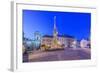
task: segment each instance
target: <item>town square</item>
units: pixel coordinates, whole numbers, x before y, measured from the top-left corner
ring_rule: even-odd
[[[56,15],[52,15],[52,21],[51,22],[52,22],[52,25],[49,25],[47,26],[46,24],[45,26],[41,26],[41,27],[39,27],[39,25],[36,26],[36,25],[33,24],[33,23],[29,22],[30,20],[28,22],[31,24],[30,28],[29,28],[29,26],[28,26],[29,24],[27,24],[27,26],[26,25],[24,25],[25,22],[24,21],[26,21],[24,20],[23,22],[23,25],[24,27],[23,28],[25,31],[23,31],[23,47],[22,47],[22,51],[23,53],[22,53],[23,54],[23,62],[40,62],[43,61],[44,63],[45,61],[65,61],[68,60],[69,61],[69,60],[86,60],[86,59],[91,59],[91,41],[90,41],[90,32],[89,31],[90,31],[90,24],[89,23],[90,21],[89,21],[89,16],[90,16],[90,14],[84,14],[83,12],[82,14],[79,13],[71,13],[71,15],[73,15],[74,19],[75,17],[74,17],[75,15],[74,14],[76,14],[79,15],[79,18],[81,18],[81,16],[84,17],[83,19],[85,19],[85,17],[88,17],[88,22],[87,23],[88,25],[85,25],[88,26],[88,28],[85,28],[85,26],[83,26],[83,30],[81,26],[80,23],[77,22],[77,20],[76,21],[77,24],[74,24],[74,26],[70,24],[69,25],[62,25],[62,26],[60,26],[61,24],[59,24],[60,23],[60,20],[57,20],[59,18],[60,19],[60,16],[58,16],[58,14],[65,14],[66,16],[63,16],[63,17],[67,17],[67,15],[66,15],[67,13],[65,12],[66,13],[54,12],[54,14],[56,14]],[[73,27],[73,29],[70,29],[70,32],[68,32],[69,30],[67,31],[67,29],[69,29],[70,26],[69,25],[71,25]],[[49,15],[48,16],[50,16],[50,14],[53,14],[53,12],[50,13],[50,12],[46,12],[44,11],[44,15],[45,13],[47,14],[48,13]],[[76,28],[74,29],[74,27],[75,25],[77,25],[77,27],[78,29],[77,29]],[[31,30],[35,30],[31,34],[29,34],[31,32]],[[64,21],[65,22],[65,24],[69,21],[66,21],[66,20]],[[48,24],[50,22],[50,20],[48,20]],[[32,18],[32,15],[30,14],[31,15],[31,19],[33,20]],[[71,33],[75,31],[76,33]],[[70,13],[68,13],[69,15],[68,16],[70,16]],[[74,23],[74,21],[70,21],[70,22],[73,22]],[[40,29],[37,28],[37,26],[40,28]],[[65,26],[67,26],[65,30]],[[26,10],[26,13],[27,13],[27,10]],[[33,13],[36,13],[33,11]],[[37,11],[37,14],[39,11]],[[40,12],[40,13],[43,13],[43,12]],[[80,27],[78,27],[78,24]],[[34,37],[34,38],[31,38],[31,37]],[[32,12],[31,10],[30,13]],[[25,13],[25,11],[23,11]],[[51,27],[49,28],[49,26]],[[33,29],[32,27],[34,27]],[[71,34],[73,34],[72,36]],[[74,35],[76,35],[76,37]],[[77,19],[78,17],[76,18]],[[44,22],[45,25],[45,22]],[[40,14],[40,15],[42,15]],[[83,21],[84,22],[84,20]],[[81,28],[79,29],[79,28]],[[30,30],[30,29],[32,29]],[[40,30],[41,29],[41,31]],[[73,31],[73,30],[75,30]],[[83,33],[83,35],[82,34]],[[28,36],[30,36],[28,37]],[[34,14],[33,14],[34,15]],[[83,14],[83,15],[82,15]],[[25,16],[24,17],[25,17]],[[72,19],[72,18],[71,19]],[[80,21],[79,21],[80,22]],[[37,22],[38,23],[38,22]],[[59,22],[59,23],[58,23]],[[59,25],[58,24],[59,24]],[[35,28],[36,27],[36,28]],[[48,28],[47,27],[48,27]],[[27,28],[28,28],[28,29]],[[37,29],[36,28],[37,28]],[[84,28],[85,28],[85,29]],[[26,29],[27,29],[27,30]],[[51,29],[52,29],[52,30]],[[29,30],[30,30],[30,31]],[[51,30],[51,31],[50,31]],[[80,32],[81,31],[81,32]],[[67,32],[68,32],[68,33]],[[79,33],[78,33],[79,32]],[[66,34],[67,33],[67,34]],[[31,35],[32,34],[32,35]],[[79,35],[80,34],[80,35]],[[86,35],[85,35],[86,34]],[[30,38],[29,37],[30,37]]]

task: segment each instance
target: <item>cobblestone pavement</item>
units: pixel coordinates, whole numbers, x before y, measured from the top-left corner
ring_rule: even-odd
[[[41,51],[33,52],[33,53],[29,55],[29,62],[33,62],[46,61],[56,61],[69,60],[80,60],[87,59],[91,59],[91,56],[90,49],[87,49],[77,48],[77,50],[70,48],[65,48],[64,50],[60,50],[50,51]]]

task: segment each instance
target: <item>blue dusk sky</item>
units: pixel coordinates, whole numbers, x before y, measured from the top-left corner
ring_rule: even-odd
[[[34,32],[39,31],[42,36],[45,35],[53,35],[54,20],[54,16],[56,16],[56,24],[57,30],[59,35],[63,35],[63,34],[72,36],[76,38],[78,40],[90,38],[90,34],[91,20],[91,13],[70,12],[60,12],[56,11],[58,12],[52,11],[44,11],[28,10],[23,10],[23,31],[25,34],[24,36],[31,39],[34,39]]]

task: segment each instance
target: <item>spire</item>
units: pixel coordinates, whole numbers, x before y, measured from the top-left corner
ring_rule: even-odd
[[[57,33],[56,21],[56,16],[54,16],[54,35],[57,36],[58,32]]]
[[[56,29],[56,16],[54,16],[54,29]]]
[[[58,35],[57,37],[58,34],[56,24],[56,16],[54,16],[54,23],[53,36],[53,42],[52,46],[53,48],[57,48],[58,46]]]

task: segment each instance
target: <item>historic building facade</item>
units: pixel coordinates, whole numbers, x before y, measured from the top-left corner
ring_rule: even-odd
[[[41,40],[41,45],[45,45],[50,47],[51,48],[62,48],[71,47],[72,45],[73,40],[74,42],[74,37],[67,35],[59,35],[57,30],[56,23],[56,17],[54,17],[54,24],[53,35],[44,35]]]
[[[58,35],[58,37],[57,41],[58,39],[57,43],[61,45],[64,45],[65,48],[69,47],[73,47],[72,46],[74,39],[73,37],[65,35]],[[46,35],[42,37],[41,45],[46,45],[51,47],[51,46],[55,46],[53,44],[54,39],[53,41],[53,36]],[[55,48],[57,48],[56,46]],[[53,48],[54,47],[52,47],[52,48]],[[59,48],[59,47],[58,46],[58,48]]]

